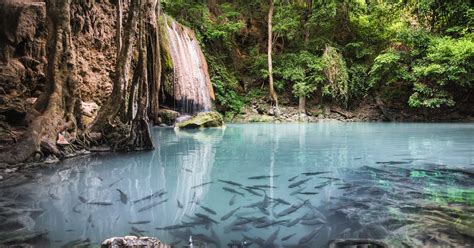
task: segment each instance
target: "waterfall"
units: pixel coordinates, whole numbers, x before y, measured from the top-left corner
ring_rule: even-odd
[[[189,29],[170,19],[168,19],[165,24],[167,39],[168,37],[168,49],[163,49],[168,51],[172,61],[173,67],[172,75],[170,79],[172,86],[168,93],[173,99],[172,108],[182,113],[193,114],[197,112],[204,112],[212,110],[212,101],[214,94],[210,80],[206,59],[193,32]]]

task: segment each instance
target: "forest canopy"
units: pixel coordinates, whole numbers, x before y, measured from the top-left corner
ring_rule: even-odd
[[[266,98],[268,94],[265,86],[269,76],[267,64],[267,22],[270,5],[274,5],[272,25],[272,42],[274,87],[283,104],[293,104],[299,96],[314,100],[318,105],[327,102],[349,108],[358,103],[368,95],[375,95],[385,102],[402,104],[408,108],[429,109],[449,108],[469,99],[473,88],[474,38],[472,31],[474,22],[474,9],[470,1],[414,0],[386,1],[358,0],[339,0],[321,1],[303,0],[285,1],[281,0],[265,1],[241,0],[229,1],[163,0],[162,4],[164,11],[195,30],[201,43],[204,47],[216,93],[218,109],[228,115],[238,114],[243,106],[258,97]]]

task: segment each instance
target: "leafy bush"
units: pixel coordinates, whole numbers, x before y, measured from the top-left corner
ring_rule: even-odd
[[[454,39],[447,37],[434,39],[427,51],[426,57],[422,59],[414,66],[413,71],[415,76],[414,93],[410,98],[409,105],[415,107],[424,107],[433,108],[443,106],[441,105],[452,106],[455,104],[453,97],[449,90],[454,88],[460,90],[472,89],[474,85],[474,42],[469,39]]]
[[[349,77],[347,69],[346,64],[341,54],[335,48],[327,45],[322,58],[323,68],[328,84],[324,85],[323,90],[323,94],[330,96],[335,99],[341,100],[346,106],[349,98]]]

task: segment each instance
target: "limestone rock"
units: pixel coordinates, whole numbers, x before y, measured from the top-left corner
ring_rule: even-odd
[[[160,109],[159,112],[159,116],[161,119],[161,123],[163,123],[169,126],[173,125],[176,121],[179,115],[180,114],[176,111],[171,110],[167,109]]]
[[[98,112],[99,106],[94,102],[81,102],[82,118],[82,123],[87,126],[93,121],[96,116]]]
[[[178,128],[196,128],[215,127],[219,127],[224,125],[223,117],[217,112],[213,111],[211,112],[201,112],[195,115],[190,119],[185,121],[176,123],[175,127]]]
[[[172,247],[163,243],[159,240],[155,238],[151,237],[142,237],[130,236],[126,236],[124,237],[116,237],[110,238],[102,242],[101,247],[104,248],[116,248],[135,247],[139,247],[160,248],[168,248]]]

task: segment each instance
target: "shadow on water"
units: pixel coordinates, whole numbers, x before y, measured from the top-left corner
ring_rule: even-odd
[[[196,242],[205,242],[211,247],[226,247],[230,243],[240,243],[245,240],[250,247],[324,247],[333,239],[380,239],[395,246],[460,246],[474,243],[474,148],[474,125],[446,125],[406,124],[401,125],[379,124],[332,124],[298,125],[231,125],[227,128],[196,131],[175,131],[171,129],[155,129],[153,133],[158,144],[156,150],[149,152],[125,154],[102,154],[71,159],[51,168],[41,170],[35,179],[21,186],[5,188],[0,191],[0,243],[40,236],[34,242],[48,246],[59,246],[85,243],[96,244],[108,237],[129,235],[154,236],[182,248],[191,235]]]

